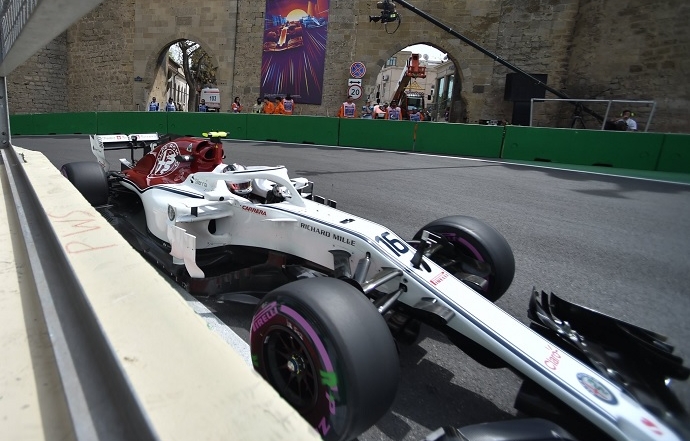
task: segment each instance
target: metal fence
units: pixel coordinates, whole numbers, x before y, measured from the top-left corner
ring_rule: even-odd
[[[569,103],[575,106],[571,121],[571,128],[575,128],[575,124],[578,119],[582,122],[583,113],[587,113],[588,108],[585,108],[584,103],[591,103],[600,104],[601,106],[606,105],[604,114],[599,129],[604,130],[611,114],[612,108],[615,104],[624,104],[628,106],[640,106],[651,107],[646,120],[643,131],[647,132],[650,125],[656,109],[656,101],[640,100],[618,100],[588,99],[568,99],[532,98],[530,105],[530,126],[534,126],[535,107],[534,106],[535,103],[549,102],[562,102]]]

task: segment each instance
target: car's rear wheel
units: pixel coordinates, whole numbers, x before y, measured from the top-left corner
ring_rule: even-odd
[[[449,216],[431,222],[417,232],[413,239],[419,240],[424,230],[440,235],[447,241],[447,246],[431,256],[433,261],[446,269],[488,299],[495,302],[506,292],[513,280],[515,269],[515,264],[513,252],[505,238],[496,230],[487,224],[475,218],[466,216]]]
[[[327,440],[351,440],[366,430],[386,413],[394,401],[399,379],[399,363],[395,344],[384,320],[370,301],[357,289],[340,280],[327,278],[297,280],[266,294],[254,315],[250,335],[250,345],[254,367],[276,390],[291,405]]]
[[[108,203],[109,189],[107,175],[101,166],[96,162],[75,162],[66,164],[61,167],[61,172],[77,189],[92,206],[100,206]]]

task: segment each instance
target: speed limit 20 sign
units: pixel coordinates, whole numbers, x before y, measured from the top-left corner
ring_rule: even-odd
[[[363,93],[363,89],[362,89],[361,85],[355,84],[353,84],[349,86],[348,91],[348,95],[352,97],[355,101],[356,100],[362,97]]]

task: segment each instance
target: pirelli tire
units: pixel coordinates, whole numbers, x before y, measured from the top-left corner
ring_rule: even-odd
[[[109,192],[109,188],[107,175],[101,166],[96,162],[74,162],[65,164],[61,167],[60,171],[74,186],[92,206],[101,206],[108,204]]]
[[[395,398],[399,380],[399,363],[396,346],[384,320],[370,301],[357,289],[345,282],[331,278],[311,278],[292,282],[272,291],[263,298],[253,317],[250,333],[250,346],[254,368],[275,388],[277,392],[317,430],[324,440],[332,441],[352,440],[365,431],[387,413]]]
[[[515,262],[512,250],[505,238],[494,228],[478,219],[467,216],[456,215],[438,219],[426,225],[415,234],[414,239],[419,240],[424,230],[440,235],[448,241],[453,248],[443,249],[430,258],[443,266],[441,262],[449,258],[464,261],[462,271],[475,274],[485,279],[488,283],[486,289],[479,289],[475,286],[471,285],[474,289],[488,299],[495,302],[506,292],[513,280],[515,271]]]

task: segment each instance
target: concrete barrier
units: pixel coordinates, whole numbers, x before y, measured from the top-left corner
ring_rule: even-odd
[[[12,115],[10,118],[11,126],[11,134],[16,136],[23,135],[48,135],[71,134],[81,134],[96,133],[97,127],[97,112],[82,112],[80,113],[33,114]]]
[[[247,115],[243,114],[206,112],[198,113],[172,112],[167,114],[167,133],[192,136],[200,136],[204,133],[212,131],[224,131],[228,133],[228,138],[242,140],[247,139]]]
[[[658,171],[682,173],[686,173],[690,174],[690,135],[682,134],[665,134],[662,145],[661,152],[657,165],[655,169]]]
[[[165,112],[99,112],[97,122],[97,134],[120,134],[143,133],[168,133],[168,114]]]
[[[500,158],[504,133],[504,126],[494,126],[462,124],[421,122],[416,124],[416,134],[415,151],[431,153],[488,158]]]
[[[247,114],[247,140],[270,141],[305,144],[332,145],[338,145],[338,120],[334,118],[308,116],[286,115]]]
[[[338,145],[342,146],[353,147],[378,149],[400,151],[413,151],[414,139],[415,123],[407,121],[374,120],[362,119],[343,119],[335,119],[340,122],[340,127],[338,139]]]
[[[230,139],[265,141],[381,149],[396,151],[409,151],[523,161],[537,161],[554,163],[682,173],[690,173],[690,135],[674,134],[540,128],[513,126],[504,127],[445,123],[328,118],[324,117],[218,113],[160,112],[86,112],[80,113],[12,115],[10,119],[12,135],[91,134],[139,133],[152,132],[198,136],[207,131],[226,131]]]
[[[160,440],[229,439],[281,441],[321,439],[313,429],[195,313],[163,277],[136,252],[81,195],[42,154],[23,149],[24,168],[50,222],[45,234],[55,235],[69,266],[87,295],[89,305],[113,352],[119,361],[150,425]],[[17,216],[0,209],[0,237],[5,265],[0,268],[5,300],[1,317],[8,319],[0,329],[7,360],[0,367],[0,387],[3,391],[1,433],[8,439],[60,439],[73,437],[69,411],[65,406],[58,377],[52,372],[50,340],[44,328],[25,255],[20,251],[22,236],[19,232]],[[1,207],[13,207],[12,193],[2,185],[7,179],[3,176],[0,185],[5,202]]]
[[[655,170],[663,142],[664,134],[652,133],[626,132],[522,127],[517,126],[506,126],[502,155],[502,159],[551,162],[578,165],[590,165],[643,170]]]

